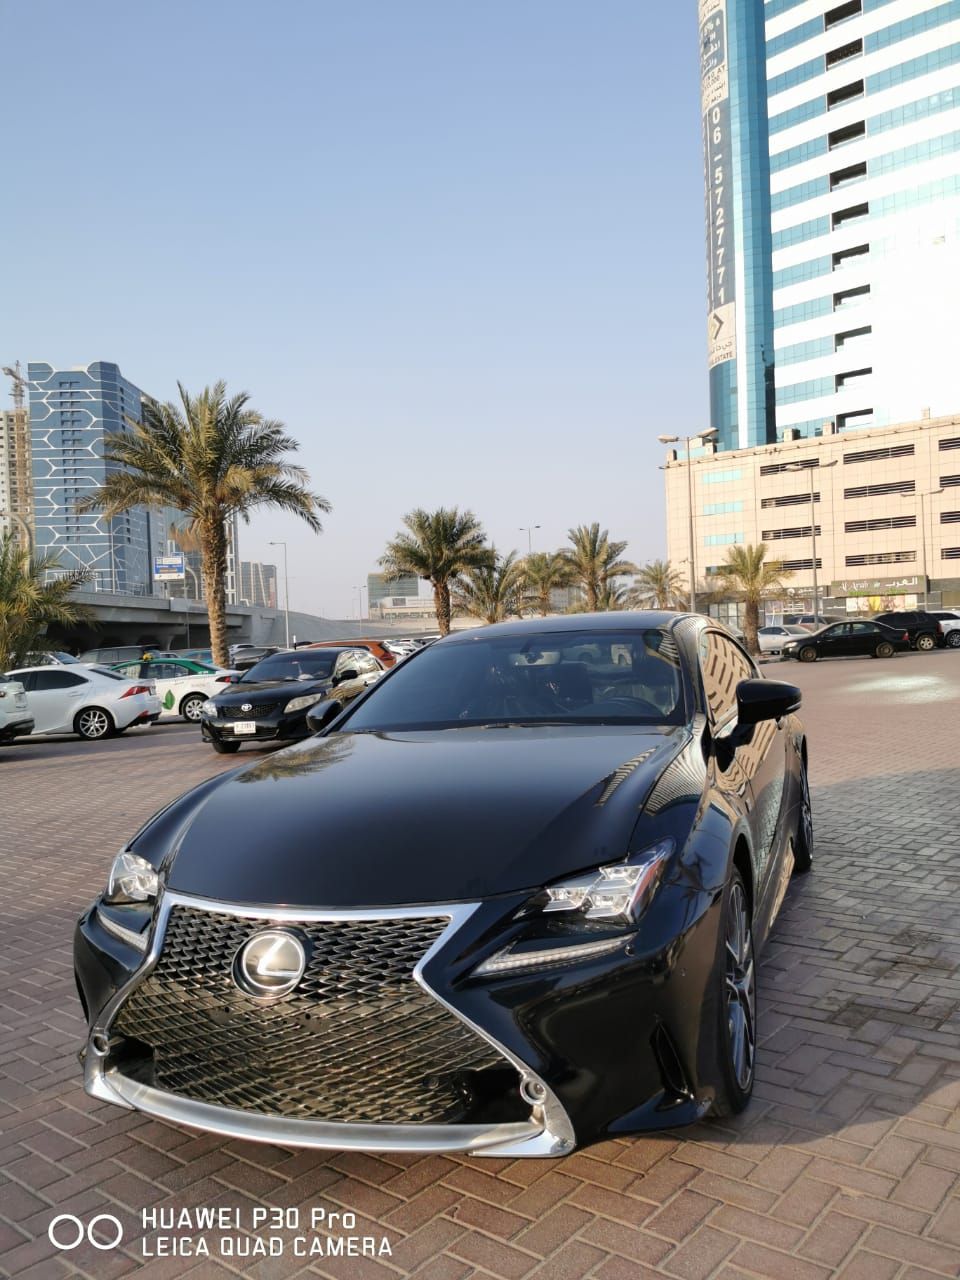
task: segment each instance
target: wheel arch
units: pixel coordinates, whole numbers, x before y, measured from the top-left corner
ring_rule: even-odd
[[[746,891],[752,919],[755,915],[756,902],[755,897],[754,871],[751,853],[746,837],[741,833],[737,838],[734,848],[731,863],[740,873]]]
[[[198,690],[192,690],[182,695],[178,703],[178,712],[182,715],[182,708],[187,701],[192,698],[200,698],[205,701],[209,699],[213,695],[205,694]]]

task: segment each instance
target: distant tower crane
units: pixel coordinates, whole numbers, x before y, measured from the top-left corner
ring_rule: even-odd
[[[15,410],[23,410],[25,406],[25,393],[28,386],[28,380],[23,376],[21,363],[18,359],[13,367],[3,366],[2,373],[10,378],[12,382],[12,396]]]

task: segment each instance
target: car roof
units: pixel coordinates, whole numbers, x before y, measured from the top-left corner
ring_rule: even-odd
[[[700,615],[693,615],[663,610],[621,611],[564,615],[553,617],[517,620],[456,632],[444,638],[443,642],[484,637],[586,632],[603,633],[648,628],[672,628],[680,619],[694,617],[708,624],[716,624],[719,620]]]

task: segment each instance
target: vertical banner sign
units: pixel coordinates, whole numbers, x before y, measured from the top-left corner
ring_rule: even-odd
[[[730,114],[727,33],[727,0],[699,0],[699,21],[701,48],[701,90],[706,206],[708,294],[708,363],[710,368],[736,357],[735,287]]]

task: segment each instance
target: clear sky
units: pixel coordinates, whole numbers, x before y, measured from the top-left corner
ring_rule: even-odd
[[[527,549],[521,526],[535,524],[534,549],[560,546],[570,525],[599,520],[639,563],[665,552],[660,433],[691,432],[707,425],[703,200],[695,0],[161,0],[1,0],[6,116],[0,357],[71,365],[111,359],[136,384],[162,400],[222,377],[297,437],[315,488],[334,504],[319,539],[293,518],[263,512],[241,534],[241,557],[277,561],[269,539],[289,540],[292,606],[343,618],[357,611],[357,592],[407,509],[455,504],[473,508],[500,549]]]

